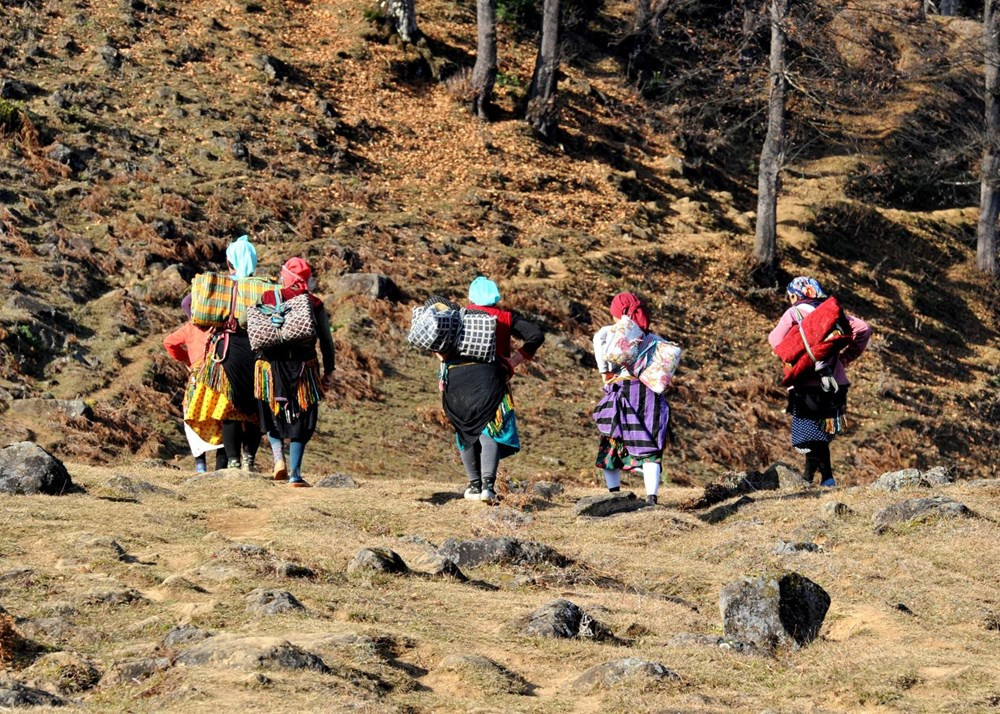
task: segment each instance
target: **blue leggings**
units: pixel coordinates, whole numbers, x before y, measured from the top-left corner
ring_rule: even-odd
[[[288,468],[290,480],[296,480],[301,479],[301,467],[303,459],[306,442],[299,440],[291,440],[289,446],[289,453]],[[268,433],[268,437],[274,457],[276,461],[283,459],[283,440]]]

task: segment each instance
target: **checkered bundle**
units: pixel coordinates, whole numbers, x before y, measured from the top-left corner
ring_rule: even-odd
[[[496,317],[482,311],[463,309],[459,312],[461,316],[461,327],[457,341],[456,350],[459,355],[481,362],[490,362],[495,359],[496,349],[496,331],[497,321]]]
[[[241,324],[245,323],[248,309],[259,302],[263,295],[276,287],[273,283],[257,277],[234,279],[227,275],[215,273],[204,273],[196,276],[192,282],[192,292],[191,319],[194,324],[203,327],[223,327],[232,316]]]
[[[461,312],[455,304],[443,298],[433,297],[424,305],[413,309],[411,326],[407,339],[409,343],[421,349],[435,352],[448,353],[454,350],[461,328]]]
[[[315,338],[316,329],[312,306],[308,295],[303,294],[284,302],[277,300],[278,304],[273,306],[261,304],[252,307],[247,314],[247,330],[252,350],[264,350],[285,343],[294,342]]]

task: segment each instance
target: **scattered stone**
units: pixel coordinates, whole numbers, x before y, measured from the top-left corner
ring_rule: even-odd
[[[275,572],[279,577],[290,578],[311,578],[315,577],[315,573],[311,568],[290,562],[280,562],[275,567]]]
[[[314,483],[314,487],[327,488],[347,488],[349,489],[358,488],[358,485],[351,476],[340,473],[325,476]]]
[[[146,598],[138,591],[132,588],[96,588],[76,597],[73,602],[80,605],[110,605],[114,606],[145,602]]]
[[[696,515],[698,519],[710,524],[715,524],[720,523],[736,513],[742,508],[755,502],[753,498],[744,495],[731,503],[721,505],[705,513]]]
[[[649,682],[680,681],[679,676],[659,663],[632,657],[628,657],[593,666],[582,673],[573,685],[578,688],[611,687],[624,682],[631,683],[638,680]]]
[[[40,446],[31,442],[18,442],[0,450],[0,493],[23,495],[30,494],[39,494],[58,495],[64,493],[73,486],[69,473],[61,462]]]
[[[122,63],[122,57],[120,51],[116,48],[110,45],[105,45],[97,49],[97,52],[104,64],[110,70],[116,70],[120,68]]]
[[[10,407],[12,412],[36,416],[49,415],[56,417],[62,414],[74,419],[85,419],[92,420],[93,412],[89,404],[82,400],[64,400],[32,398],[14,399]]]
[[[769,469],[762,474],[757,472],[730,472],[705,487],[703,496],[687,505],[690,509],[705,508],[737,496],[763,490],[774,490],[780,487],[779,475],[777,469]]]
[[[0,99],[25,100],[29,98],[30,93],[27,87],[24,83],[14,79],[9,78],[0,80]]]
[[[801,646],[806,645],[817,637],[830,604],[830,597],[818,584],[796,573],[786,572],[764,577],[746,577],[724,587],[720,595],[720,608],[723,620],[724,633],[727,638],[750,643],[764,650],[771,650],[786,645]]]
[[[530,693],[531,687],[523,678],[491,660],[479,655],[454,654],[446,656],[439,664],[436,670],[455,674],[476,696],[503,695],[525,695]]]
[[[548,481],[539,481],[532,484],[530,488],[530,493],[546,500],[551,500],[563,493],[565,489],[560,483]]]
[[[181,469],[179,466],[164,459],[153,458],[151,459],[143,459],[136,464],[137,468],[150,469],[167,469],[176,471]],[[177,269],[178,265],[167,267],[164,272],[170,271],[172,269]]]
[[[405,574],[409,572],[409,568],[400,556],[392,550],[385,548],[364,548],[357,553],[347,567],[348,574],[359,572],[374,572],[396,574]]]
[[[498,564],[527,565],[549,564],[559,567],[563,567],[572,563],[571,559],[564,556],[549,546],[533,541],[524,541],[508,537],[500,537],[461,541],[447,539],[438,550],[439,554],[451,560],[460,567],[475,567]]]
[[[837,517],[839,518],[848,516],[853,513],[852,509],[842,502],[830,501],[824,504],[822,508],[823,515],[830,517]]]
[[[206,590],[200,586],[179,574],[174,574],[165,578],[161,583],[161,587],[176,591],[188,591],[204,593]]]
[[[212,637],[213,633],[191,625],[180,625],[174,627],[166,633],[161,641],[164,647],[175,648],[184,645],[196,643]]]
[[[249,558],[267,558],[271,556],[270,552],[266,548],[252,544],[235,544],[230,550],[240,557]]]
[[[764,482],[770,483],[777,478],[778,488],[784,490],[797,490],[809,486],[810,482],[806,481],[801,473],[787,464],[780,462],[776,462],[767,469],[764,474]]]
[[[245,637],[228,634],[220,634],[197,643],[180,654],[176,659],[177,664],[188,666],[211,666],[216,668],[239,669],[252,671],[260,669],[269,670],[311,670],[325,673],[329,670],[320,657],[277,637]]]
[[[985,617],[984,622],[984,626],[987,631],[1000,631],[1000,614],[992,612]]]
[[[668,643],[669,646],[704,646],[717,647],[724,650],[742,653],[750,653],[754,652],[754,647],[748,643],[717,636],[689,633],[680,633],[672,638]]]
[[[912,616],[916,614],[904,603],[899,602],[892,605],[893,609],[903,613]]]
[[[285,63],[275,58],[265,54],[253,56],[250,61],[251,66],[255,67],[271,80],[278,80],[287,78],[290,74],[290,67]]]
[[[70,652],[55,652],[41,656],[24,673],[30,675],[32,681],[44,683],[62,694],[75,694],[92,689],[100,680],[101,674],[93,663],[77,654]]]
[[[246,598],[246,611],[251,614],[262,616],[268,616],[292,611],[305,609],[301,603],[290,593],[283,590],[259,588],[251,592]]]
[[[883,534],[892,526],[897,524],[921,521],[932,518],[942,518],[975,517],[974,513],[964,504],[942,496],[920,499],[911,499],[895,503],[877,512],[874,517],[874,529],[876,534]]]
[[[779,540],[772,550],[772,554],[777,555],[789,555],[804,552],[822,552],[822,547],[812,542],[790,542]]]
[[[130,557],[125,549],[116,540],[103,536],[93,536],[86,534],[78,538],[75,543],[77,549],[85,551],[98,557],[110,557],[116,560],[124,562],[128,561]]]
[[[937,466],[925,472],[914,469],[904,469],[899,471],[886,473],[882,475],[872,484],[872,488],[891,492],[910,487],[918,487],[929,488],[953,483],[954,478],[945,467]]]
[[[124,684],[137,684],[157,673],[165,671],[171,667],[171,661],[164,657],[148,657],[113,663],[101,681],[101,686],[112,686]]]
[[[332,291],[336,294],[349,294],[366,296],[375,299],[385,299],[391,301],[399,300],[400,293],[398,288],[392,279],[384,275],[373,273],[349,273],[340,276],[333,282]]]
[[[5,709],[21,708],[37,706],[63,706],[67,704],[65,700],[44,690],[34,688],[15,682],[0,683],[0,708]]]
[[[577,638],[593,639],[598,641],[615,639],[609,629],[586,613],[577,605],[565,599],[557,599],[540,607],[517,623],[522,634],[533,636],[564,639]]]
[[[416,564],[423,573],[439,578],[447,578],[456,580],[467,583],[468,579],[455,562],[435,552],[427,555],[418,560]]]
[[[114,475],[107,480],[104,485],[110,490],[132,498],[147,495],[156,495],[176,497],[176,493],[171,490],[146,481],[136,481],[129,477],[124,475]]]
[[[643,500],[639,500],[634,492],[626,492],[606,493],[594,496],[585,497],[579,500],[574,509],[576,516],[581,517],[602,518],[622,513],[631,512],[649,507],[650,504]]]
[[[57,142],[48,147],[46,154],[49,159],[57,163],[63,164],[75,172],[79,172],[86,168],[86,162],[80,153],[59,142]]]

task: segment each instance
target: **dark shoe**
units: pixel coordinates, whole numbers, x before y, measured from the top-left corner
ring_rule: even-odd
[[[609,487],[608,490],[609,492],[614,493],[620,492],[620,486],[615,486],[617,487]]]
[[[655,495],[648,495],[646,501],[651,505],[657,505],[657,496]]]
[[[464,493],[464,500],[480,501],[482,492],[479,485],[475,483],[470,483]]]

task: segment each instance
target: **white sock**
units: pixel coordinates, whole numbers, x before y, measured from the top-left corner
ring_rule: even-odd
[[[621,479],[620,470],[616,469],[612,470],[604,469],[603,473],[606,484],[609,489],[620,487],[621,483]]]
[[[658,489],[660,484],[661,464],[650,462],[645,462],[642,468],[646,494],[647,496],[651,495],[653,496],[657,495]]]

